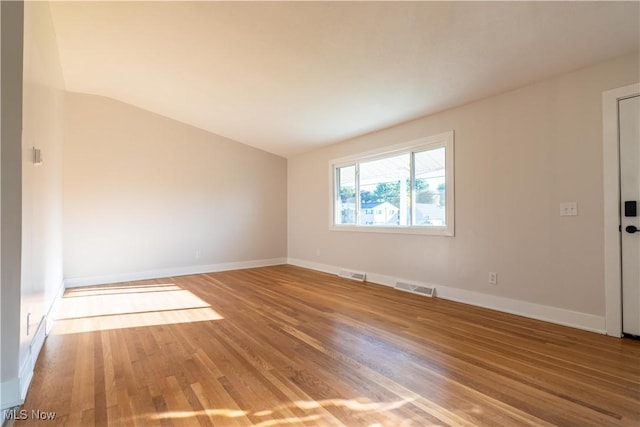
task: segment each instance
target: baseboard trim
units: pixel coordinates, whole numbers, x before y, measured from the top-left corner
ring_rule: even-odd
[[[322,272],[337,275],[342,268],[335,266],[313,262],[295,258],[287,258],[287,264]],[[368,275],[367,277],[367,281],[370,281]],[[367,274],[371,274],[368,271]]]
[[[35,358],[34,357],[30,350],[29,353],[25,358],[25,360],[21,368],[19,377],[20,381],[20,394],[21,402],[23,402],[25,398],[32,379],[34,374],[35,360],[37,360],[37,354]]]
[[[179,276],[219,272],[224,271],[263,267],[286,264],[288,258],[273,258],[268,259],[244,261],[214,264],[189,266],[183,267],[117,274],[98,276],[93,276],[70,278],[66,278],[64,281],[65,288],[70,288],[103,284],[107,284],[143,280],[156,279]]]
[[[19,399],[14,399],[5,405],[3,409],[10,408],[22,404],[25,398],[33,376],[36,362],[55,319],[64,290],[64,283],[62,280],[46,313],[41,320],[36,329],[32,339],[29,345],[28,351],[22,361],[19,371],[17,382],[14,386],[19,394]]]
[[[430,283],[422,283],[412,280],[411,282],[419,285],[436,287],[436,297],[504,312],[534,319],[571,327],[601,334],[605,334],[605,317],[549,306],[482,293]],[[288,258],[288,264],[331,274],[338,274],[341,267],[318,263],[295,258]],[[366,271],[367,277],[366,282],[393,287],[396,281],[401,278],[383,275]]]
[[[36,362],[46,339],[47,333],[46,327],[47,323],[47,316],[45,315],[41,320],[28,347],[28,351],[21,365],[19,374],[20,390],[20,396],[23,401],[25,398],[33,376]]]

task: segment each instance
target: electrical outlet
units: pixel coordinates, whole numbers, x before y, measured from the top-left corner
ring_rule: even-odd
[[[320,256],[320,250],[318,247],[316,250],[316,256]]]
[[[578,214],[578,209],[577,202],[564,202],[560,204],[560,216],[577,216]]]
[[[202,255],[202,252],[199,250],[198,249],[195,253],[195,257],[196,259],[200,259]]]
[[[495,272],[489,272],[488,282],[493,285],[497,285],[497,273]]]
[[[30,321],[31,313],[29,313],[27,314],[26,325],[26,335],[29,336],[30,334]]]

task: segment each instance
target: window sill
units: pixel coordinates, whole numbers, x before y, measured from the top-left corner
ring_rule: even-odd
[[[400,234],[427,235],[453,237],[454,235],[454,230],[443,226],[419,227],[413,226],[395,227],[373,226],[334,225],[329,225],[329,231],[343,231],[354,232],[377,233]]]

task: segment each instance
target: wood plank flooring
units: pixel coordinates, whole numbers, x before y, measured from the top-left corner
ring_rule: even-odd
[[[434,298],[424,298],[377,285],[357,283],[290,265],[68,290],[63,299],[63,309],[43,349],[23,409],[57,413],[54,421],[23,420],[14,425],[115,426],[277,426],[294,425],[317,426],[640,426],[640,342],[618,339]]]

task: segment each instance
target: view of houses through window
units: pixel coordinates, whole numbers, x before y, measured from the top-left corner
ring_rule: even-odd
[[[442,145],[434,148],[429,147],[376,158],[369,160],[355,161],[351,164],[335,167],[335,216],[334,221],[336,225],[375,226],[445,226],[447,221],[446,210],[446,147]]]

